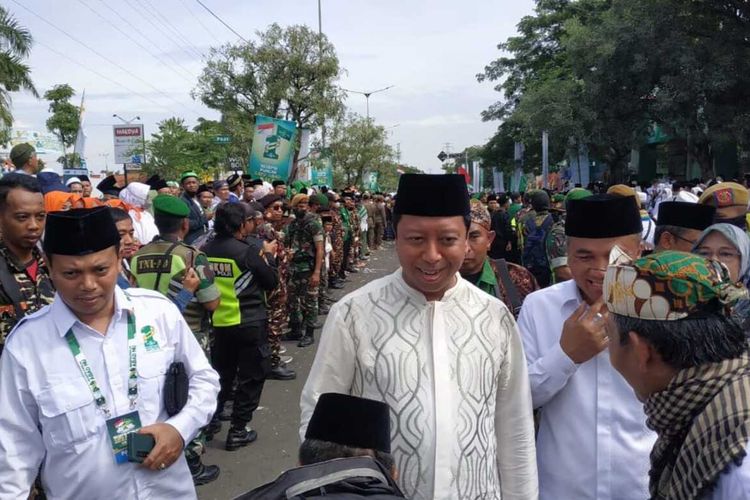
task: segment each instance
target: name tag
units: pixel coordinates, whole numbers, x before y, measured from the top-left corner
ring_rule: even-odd
[[[136,432],[141,428],[141,422],[137,410],[129,413],[114,417],[106,421],[107,429],[116,463],[119,464],[127,463],[127,436],[129,433]]]
[[[172,255],[157,255],[153,256],[138,257],[136,268],[138,274],[149,273],[169,273],[171,270],[171,263]]]

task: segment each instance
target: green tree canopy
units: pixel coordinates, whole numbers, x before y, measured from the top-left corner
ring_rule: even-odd
[[[372,120],[356,114],[351,114],[335,122],[331,135],[328,151],[334,166],[334,173],[338,180],[337,185],[362,185],[365,173],[370,172],[378,172],[382,177],[385,171],[393,165],[393,150],[387,143],[387,132],[384,127],[375,125]]]
[[[66,149],[74,144],[80,125],[80,108],[69,101],[75,94],[75,90],[67,84],[60,84],[54,86],[44,94],[44,98],[49,102],[49,111],[51,115],[46,122],[47,129],[57,136],[62,144],[64,149]],[[59,160],[65,168],[70,164],[68,155],[63,155]]]
[[[38,93],[30,77],[30,67],[23,62],[29,55],[32,44],[32,37],[29,31],[20,25],[17,21],[4,7],[0,6],[0,142],[5,143],[9,140],[9,132],[13,122],[10,93],[25,90],[38,98]]]

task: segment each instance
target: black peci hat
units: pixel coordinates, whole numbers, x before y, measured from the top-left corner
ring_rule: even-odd
[[[120,240],[118,231],[110,212],[109,207],[103,206],[87,209],[75,209],[47,214],[47,218],[43,243],[44,253],[56,255],[81,256],[97,252],[118,244]]]
[[[671,201],[669,202],[663,202],[658,205],[658,217],[657,226],[674,226],[703,231],[714,223],[716,208],[713,206],[687,202]]]
[[[565,227],[565,236],[596,239],[610,238],[642,233],[643,227],[635,197],[631,196],[624,197],[605,194],[599,194],[580,199],[568,199]]]
[[[434,217],[459,216],[469,216],[470,212],[469,196],[465,179],[462,175],[450,174],[431,175],[427,174],[403,174],[400,178],[394,209],[394,214]]]
[[[374,450],[386,453],[391,453],[390,428],[390,410],[388,405],[382,402],[338,393],[325,393],[320,395],[307,428],[305,438],[334,443],[349,447]]]

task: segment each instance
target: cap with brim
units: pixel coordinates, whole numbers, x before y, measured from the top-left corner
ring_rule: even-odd
[[[410,215],[431,217],[468,216],[470,212],[469,197],[465,179],[462,175],[450,174],[431,175],[427,174],[403,174],[400,178],[394,209],[394,213],[400,215]]]
[[[74,209],[62,212],[51,212],[47,216],[43,245],[45,253],[55,255],[80,256],[102,251],[119,243],[120,237],[116,226],[108,207],[103,206],[89,209]]]
[[[193,171],[187,171],[182,173],[180,179],[180,183],[182,183],[187,179],[191,177],[193,177],[197,179],[199,179],[199,177],[197,173]]]
[[[657,226],[672,226],[703,231],[712,224],[715,216],[716,208],[713,206],[687,202],[672,201],[659,203]]]
[[[388,405],[382,402],[336,393],[325,393],[320,395],[307,428],[305,438],[333,443],[348,447],[379,451],[386,453],[391,453],[390,428],[390,410]]]
[[[10,153],[10,157],[11,161],[16,168],[22,168],[36,152],[34,147],[27,143],[16,144],[11,150]]]
[[[718,208],[722,208],[734,206],[742,206],[747,207],[750,199],[750,194],[746,188],[739,184],[731,182],[721,182],[710,187],[703,192],[699,199],[700,204],[710,205]]]
[[[174,196],[166,194],[160,194],[155,197],[153,201],[153,206],[155,215],[159,214],[183,218],[189,216],[189,207],[183,200]]]
[[[565,226],[565,235],[571,237],[597,239],[618,237],[641,233],[643,228],[639,210],[634,197],[630,196],[623,197],[606,194],[600,194],[581,199],[567,201],[567,212]]]

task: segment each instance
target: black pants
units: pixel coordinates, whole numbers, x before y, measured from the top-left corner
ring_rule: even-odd
[[[265,380],[271,369],[271,350],[268,343],[267,323],[264,321],[246,326],[214,328],[215,343],[212,352],[214,366],[220,377],[220,388],[217,411],[221,411],[232,390],[234,380],[237,380],[231,423],[234,428],[241,428],[252,420],[253,412],[257,409],[261,396]]]
[[[346,277],[346,272],[350,267],[350,262],[349,262],[353,239],[352,238],[344,241],[343,250],[343,256],[341,266],[339,273],[339,277],[343,279]]]

